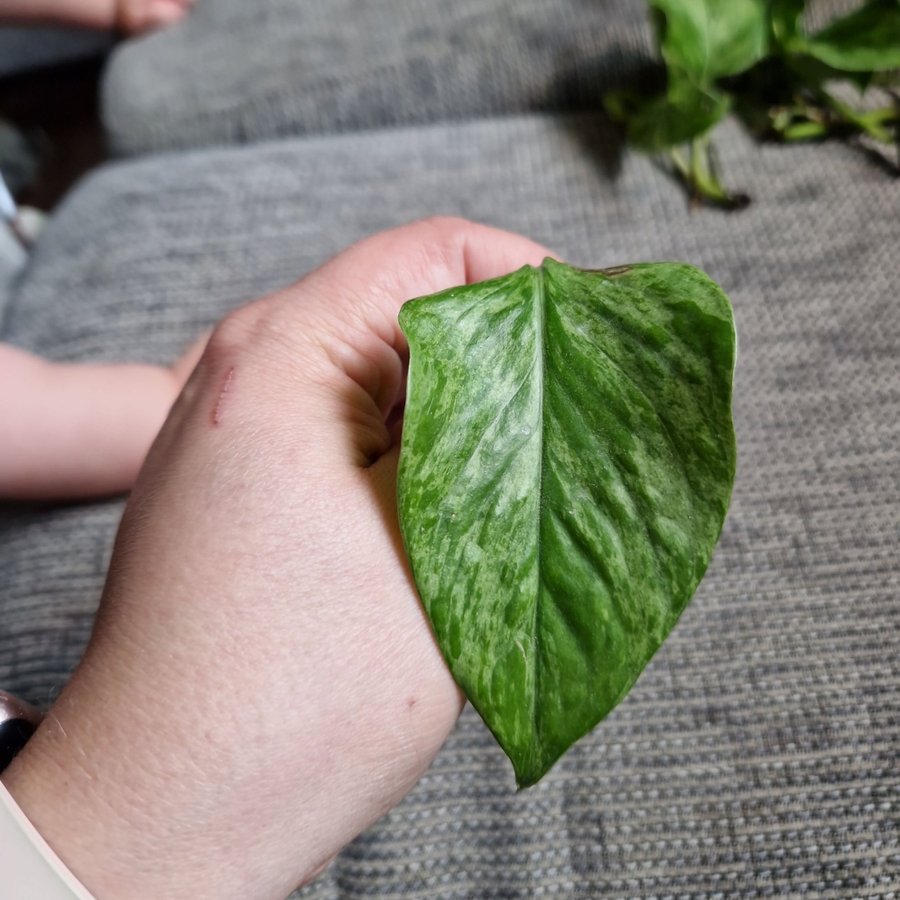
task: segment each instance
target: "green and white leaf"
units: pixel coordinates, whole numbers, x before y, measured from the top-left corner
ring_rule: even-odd
[[[587,733],[621,700],[676,622],[706,570],[727,511],[736,464],[731,402],[735,339],[731,308],[723,292],[699,270],[679,263],[641,264],[598,272],[581,271],[547,259],[541,268],[526,267],[506,277],[412,301],[401,310],[400,323],[409,343],[410,359],[398,488],[400,522],[415,581],[443,653],[460,686],[512,760],[520,787],[537,782],[573,742]]]
[[[647,0],[656,12],[655,21],[662,55],[668,66],[684,70],[699,84],[708,85],[718,78],[739,74],[752,66],[767,53],[769,37],[767,0]]]

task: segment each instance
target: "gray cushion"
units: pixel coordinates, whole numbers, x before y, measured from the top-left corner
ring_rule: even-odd
[[[177,27],[119,45],[110,62],[103,87],[104,117],[112,149],[122,155],[271,138],[537,111],[598,110],[605,91],[651,77],[654,54],[645,0],[385,0],[365,3],[349,0],[312,3],[295,0],[201,0],[189,17]],[[859,0],[808,0],[808,17],[813,28],[856,4]]]
[[[627,155],[616,178],[611,137],[598,119],[526,117],[239,148],[107,167],[80,188],[47,229],[8,310],[7,328],[19,342],[59,358],[168,360],[201,327],[241,302],[303,273],[361,234],[431,212],[458,213],[528,233],[578,263],[597,267],[634,260],[675,259],[699,263],[724,285],[735,305],[741,346],[734,404],[741,457],[732,510],[707,578],[680,623],[621,706],[533,789],[516,794],[510,767],[477,717],[469,709],[432,768],[403,804],[353,844],[304,897],[763,896],[854,897],[895,892],[900,884],[897,747],[900,743],[900,560],[897,553],[900,500],[900,311],[895,290],[900,274],[895,188],[883,172],[846,146],[756,147],[736,128],[726,129],[718,145],[728,181],[753,193],[756,202],[740,215],[689,209],[680,190],[648,159]],[[59,690],[87,639],[120,507],[117,502],[44,509],[5,509],[0,524],[0,684],[43,704]]]
[[[406,0],[303,2],[295,0],[202,0],[183,25],[119,47],[108,66],[103,95],[106,125],[115,151],[128,153],[257,140],[277,136],[329,132],[537,110],[598,108],[600,94],[646,64],[649,50],[646,8],[643,0]]]
[[[0,340],[4,332],[4,321],[6,306],[11,293],[11,285],[17,273],[21,271],[26,261],[26,255],[25,251],[9,229],[0,221]]]

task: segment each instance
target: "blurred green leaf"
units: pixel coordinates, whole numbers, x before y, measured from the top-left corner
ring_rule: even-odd
[[[812,36],[798,42],[795,48],[835,69],[847,72],[864,72],[885,71],[900,67],[900,0],[872,0],[851,14],[837,20]]]
[[[799,51],[791,54],[786,60],[791,80],[796,87],[814,90],[830,81],[846,80],[854,84],[860,93],[864,92],[873,79],[874,74],[871,70],[845,71],[836,68],[806,53],[806,47],[801,36],[792,44]]]
[[[766,54],[768,46],[767,0],[651,0],[647,0],[657,13],[655,18],[662,55],[669,67],[683,70],[699,83],[708,84],[718,78],[737,74],[749,68]]]
[[[712,88],[700,89],[683,74],[670,71],[669,85],[665,94],[648,98],[625,92],[606,96],[605,101],[607,110],[613,118],[625,124],[629,140],[636,147],[647,152],[660,152],[691,140],[705,133],[724,117],[730,105],[727,96]]]
[[[770,19],[773,36],[781,47],[788,48],[793,40],[800,35],[800,20],[806,0],[772,0],[770,7]]]
[[[657,32],[657,41],[668,72],[667,89],[662,93],[623,91],[603,98],[610,115],[626,126],[629,140],[637,149],[652,153],[667,152],[695,201],[710,202],[732,209],[746,205],[746,197],[725,190],[716,172],[708,139],[709,132],[731,108],[757,133],[792,141],[861,135],[880,143],[893,144],[900,138],[900,112],[895,104],[872,110],[863,109],[830,86],[832,82],[851,82],[861,94],[874,82],[891,89],[900,74],[900,0],[868,0],[861,7],[809,36],[802,23],[806,0],[647,0]]]

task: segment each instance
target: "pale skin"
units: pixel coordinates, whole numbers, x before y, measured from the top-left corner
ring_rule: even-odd
[[[203,348],[201,339],[174,366],[123,365],[119,366],[53,364],[18,348],[0,343],[0,499],[39,500],[96,496],[122,492],[130,488],[150,445]],[[0,24],[9,23],[70,25],[136,34],[173,24],[183,18],[195,0],[0,0]]]
[[[136,34],[170,25],[182,19],[195,0],[0,0],[0,23],[48,24],[73,26],[103,30],[118,29],[127,34]]]
[[[541,262],[548,251],[525,238],[455,219],[436,219],[381,233],[355,245],[295,285],[233,313],[217,327],[149,453],[125,510],[92,639],[84,658],[38,731],[2,777],[8,789],[58,854],[97,898],[165,897],[280,898],[317,875],[341,848],[400,801],[425,771],[455,723],[463,701],[438,649],[411,580],[396,520],[397,414],[402,403],[407,348],[396,319],[404,300]]]
[[[18,348],[0,343],[0,484],[0,499],[41,500],[103,496],[127,491],[133,483],[147,451],[203,349],[205,338],[199,339],[173,366],[78,364],[53,363]]]

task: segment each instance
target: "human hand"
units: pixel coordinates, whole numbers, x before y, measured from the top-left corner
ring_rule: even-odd
[[[404,300],[541,262],[547,251],[524,238],[457,220],[431,220],[377,235],[351,248],[289,289],[243,308],[219,326],[147,459],[124,516],[92,642],[82,663],[39,730],[3,780],[49,842],[98,897],[280,897],[311,878],[352,838],[394,806],[423,774],[452,727],[463,704],[415,594],[401,544],[395,510],[398,445],[390,426],[402,401],[406,347],[396,320]]]

